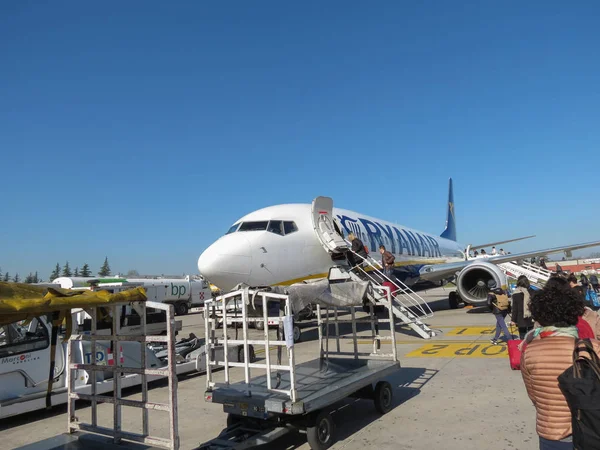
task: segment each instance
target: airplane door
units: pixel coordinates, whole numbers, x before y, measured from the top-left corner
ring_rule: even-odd
[[[330,253],[342,251],[349,248],[346,242],[335,230],[333,219],[333,200],[328,197],[320,197],[313,200],[312,205],[312,221],[315,232],[319,240],[325,249]]]

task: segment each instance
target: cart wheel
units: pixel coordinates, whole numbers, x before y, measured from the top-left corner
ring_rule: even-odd
[[[300,341],[302,333],[300,328],[296,325],[294,325],[293,330],[293,337],[294,343],[296,343]]]
[[[250,363],[252,363],[256,361],[256,355],[254,349],[252,345],[249,345],[249,355]],[[240,344],[238,351],[238,362],[244,362],[244,347]]]
[[[255,323],[255,328],[260,331],[264,330],[264,322],[262,321],[258,321],[256,322]]]
[[[388,412],[392,409],[393,392],[391,384],[386,381],[381,381],[376,384],[374,392],[374,402],[376,410],[382,414],[386,414]]]
[[[331,416],[328,412],[322,411],[317,416],[313,427],[307,427],[307,440],[311,449],[316,450],[326,450],[334,443],[335,425]]]

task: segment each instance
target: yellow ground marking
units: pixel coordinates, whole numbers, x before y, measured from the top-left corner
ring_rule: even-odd
[[[265,353],[265,349],[264,346],[260,346],[262,347],[255,349],[255,354],[260,354]],[[270,346],[269,349],[270,351],[278,349],[277,348],[277,346]]]
[[[437,344],[428,344],[423,346],[418,349],[406,354],[406,357],[419,357],[423,358],[440,357],[447,358],[461,357],[478,358],[506,358],[508,354],[506,345],[496,345],[483,343],[445,344]]]
[[[477,336],[493,334],[495,331],[495,326],[491,326],[485,327],[479,326],[477,327],[457,327],[453,329],[446,333],[447,336]]]
[[[465,344],[463,345],[479,342],[472,339],[430,339],[426,341],[422,339],[416,339],[414,340],[396,340],[396,345],[419,345],[425,342],[431,343],[450,344]],[[362,345],[372,345],[372,340],[360,339],[357,342],[357,344]],[[387,340],[381,342],[382,345],[391,345],[391,341]],[[347,345],[352,345],[352,339],[345,339]],[[330,340],[336,340],[331,338],[330,338]]]

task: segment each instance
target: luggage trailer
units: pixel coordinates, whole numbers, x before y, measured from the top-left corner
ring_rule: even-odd
[[[296,364],[292,329],[293,319],[292,306],[288,295],[272,293],[264,290],[242,289],[206,302],[206,309],[211,313],[205,314],[207,387],[205,394],[205,401],[222,404],[227,417],[227,426],[217,438],[203,444],[198,448],[203,450],[244,449],[268,443],[292,431],[305,432],[311,449],[320,450],[328,448],[334,443],[335,426],[330,412],[335,404],[347,397],[366,398],[373,400],[378,411],[384,415],[392,408],[393,389],[389,382],[381,380],[400,369],[397,353],[393,312],[387,307],[387,318],[378,320],[371,303],[369,316],[356,318],[356,307],[363,308],[362,298],[352,306],[338,306],[317,304],[319,358]],[[270,339],[268,327],[263,330],[263,339],[250,339],[248,334],[249,322],[269,319],[278,321],[278,335],[276,340]],[[263,303],[280,302],[282,314],[277,318],[267,318],[267,308],[263,308],[263,317],[249,317],[248,310],[257,296],[261,298]],[[226,356],[222,359],[216,357],[215,347],[241,344],[246,356],[243,362],[232,362]],[[362,322],[371,324],[370,336],[360,335],[361,340],[370,338],[372,342],[372,353],[359,352],[357,324]],[[239,295],[243,298],[241,317],[230,317],[231,311],[225,309],[226,299]],[[251,345],[265,348],[265,361],[249,363],[247,357]],[[241,321],[242,340],[227,339],[227,326]],[[243,368],[244,381],[232,382],[230,372],[231,368]],[[223,366],[224,383],[215,382],[213,370]],[[223,329],[217,330],[216,307],[222,307]],[[344,351],[341,344],[344,339],[353,340],[353,352]],[[391,353],[381,353],[381,340],[391,341]],[[380,336],[379,323],[389,323],[389,336]],[[391,305],[390,289],[374,285],[373,289],[382,290]],[[278,360],[273,364],[270,353],[271,347],[276,347]],[[343,324],[351,324],[351,333],[340,333]],[[287,364],[282,364],[280,356],[284,349],[287,354]],[[252,371],[265,373],[253,377]]]

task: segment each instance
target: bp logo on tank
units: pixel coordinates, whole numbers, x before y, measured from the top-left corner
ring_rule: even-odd
[[[175,297],[180,298],[186,295],[187,289],[185,285],[177,285],[173,283],[171,283],[171,296]]]

